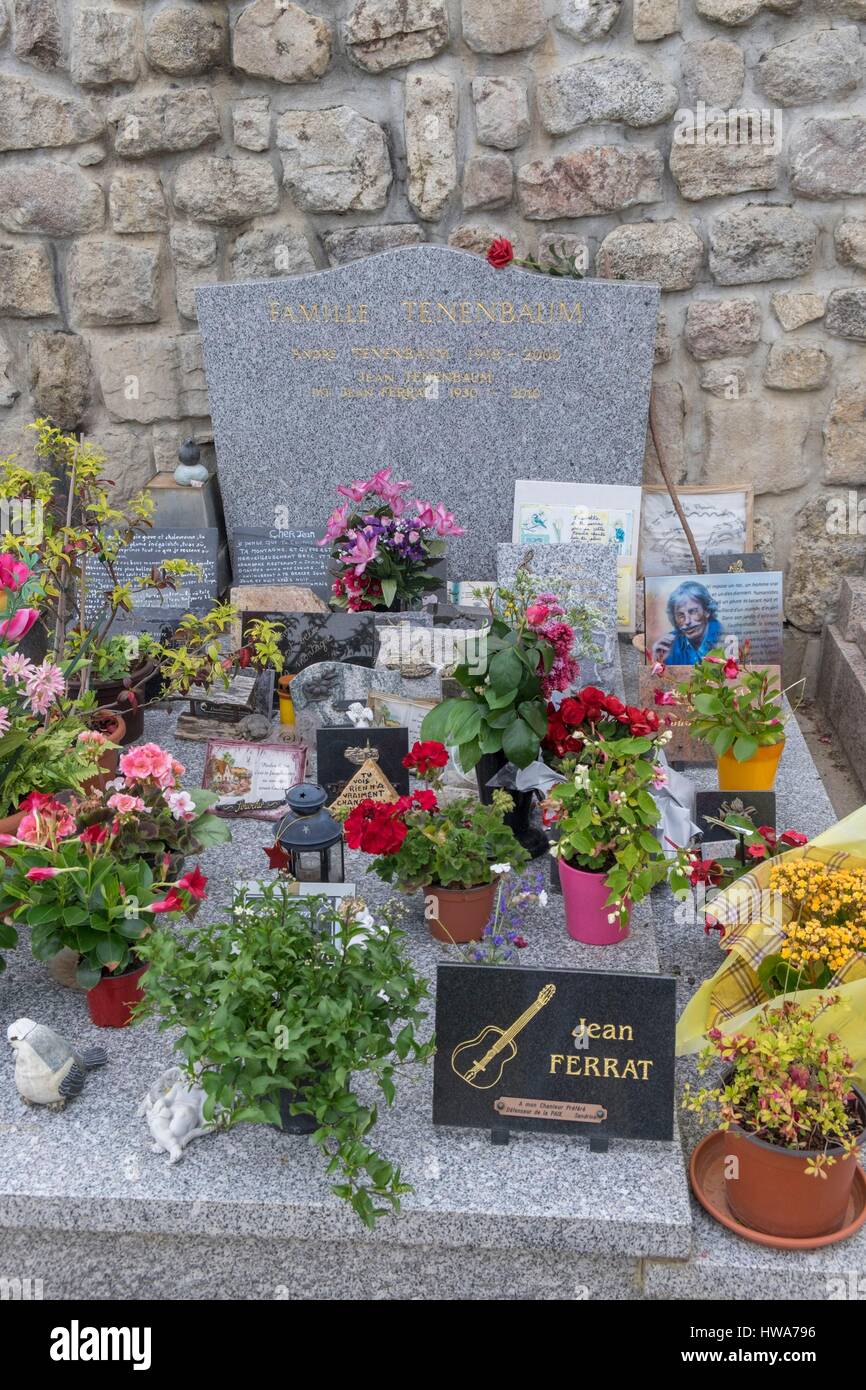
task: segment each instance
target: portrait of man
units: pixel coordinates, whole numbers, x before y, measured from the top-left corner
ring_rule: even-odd
[[[667,616],[671,624],[671,630],[655,640],[652,649],[652,659],[668,665],[690,665],[698,663],[711,651],[723,643],[724,629],[718,617],[717,607],[707,588],[696,580],[686,580],[679,584],[669,596],[666,607]]]

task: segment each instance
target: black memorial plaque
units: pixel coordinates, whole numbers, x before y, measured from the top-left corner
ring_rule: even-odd
[[[665,976],[610,972],[439,964],[437,974],[433,1121],[437,1124],[504,1130],[538,1130],[584,1136],[597,1142],[613,1137],[670,1141],[673,1137],[675,1018],[675,979]]]
[[[312,530],[267,528],[261,527],[234,530],[231,541],[233,581],[235,585],[285,585],[309,588],[318,596],[326,600],[331,597],[333,579],[329,547],[316,545],[321,533]]]
[[[189,612],[200,615],[209,611],[218,597],[218,554],[220,533],[217,528],[185,529],[154,529],[138,534],[121,550],[115,563],[118,584],[128,584],[132,590],[133,606],[130,612],[120,612],[112,625],[111,634],[151,632],[156,635],[164,629],[173,630],[182,616]],[[86,565],[87,587],[84,615],[89,624],[97,622],[106,605],[106,596],[114,586],[107,570],[96,557],[88,557]],[[140,589],[137,582],[170,560],[185,560],[200,567],[200,576],[178,577],[175,588]]]
[[[408,752],[408,729],[392,727],[367,728],[324,726],[316,730],[317,782],[327,791],[329,803],[336,799],[345,786],[367,760],[376,762],[400,796],[409,794],[409,772],[401,763]]]
[[[711,841],[735,838],[734,834],[710,822],[724,820],[727,815],[747,816],[756,827],[769,826],[775,829],[776,819],[776,798],[774,792],[762,791],[721,791],[717,790],[696,792],[695,823],[699,826],[703,840]]]
[[[743,553],[725,553],[709,554],[706,557],[708,573],[751,572],[762,572],[766,569],[763,555],[758,552],[745,552]]]
[[[267,618],[284,626],[280,644],[284,659],[284,673],[295,674],[314,664],[325,662],[343,662],[369,668],[373,666],[376,649],[376,628],[372,612],[352,613],[341,611],[322,613],[250,612],[243,613],[243,636],[247,637],[250,622],[258,618]]]

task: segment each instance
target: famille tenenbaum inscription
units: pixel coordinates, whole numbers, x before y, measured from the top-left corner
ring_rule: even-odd
[[[496,572],[495,544],[510,535],[513,483],[527,474],[527,463],[548,480],[640,484],[659,293],[653,286],[543,276],[512,268],[496,271],[483,258],[448,248],[426,245],[392,251],[314,275],[198,288],[197,301],[221,488],[229,530],[267,523],[290,496],[293,514],[312,528],[322,526],[334,504],[335,482],[367,475],[387,462],[398,476],[412,477],[419,497],[441,495],[467,533],[452,542],[450,572],[492,579]]]

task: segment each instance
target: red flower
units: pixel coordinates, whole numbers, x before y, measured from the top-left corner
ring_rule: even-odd
[[[203,901],[206,896],[207,877],[202,874],[201,869],[197,866],[178,880],[178,888],[187,892],[198,901]]]
[[[569,697],[561,702],[558,712],[559,719],[566,725],[573,727],[580,726],[585,720],[587,711],[585,705],[579,698]],[[548,715],[553,711],[553,706],[548,705]]]
[[[85,844],[100,845],[107,839],[107,830],[105,826],[97,824],[93,824],[82,831],[79,838],[81,843]]]
[[[796,847],[802,846],[808,843],[809,836],[793,830],[785,830],[780,837],[781,842],[789,846]]]
[[[730,658],[725,662],[724,669],[725,678],[731,680],[736,679],[740,671],[739,663],[732,658]]]
[[[487,252],[487,259],[490,265],[496,268],[503,268],[510,264],[514,258],[513,246],[507,238],[497,237],[492,242]]]
[[[36,867],[29,869],[26,875],[27,880],[34,882],[39,882],[50,879],[58,875],[60,871],[56,868],[52,867]]]
[[[348,816],[344,824],[344,834],[346,842],[350,849],[359,849],[371,855],[384,855],[396,853],[407,835],[407,827],[401,817],[411,799],[402,797],[397,803],[384,803],[368,799],[360,803]]]
[[[714,886],[719,883],[723,875],[722,867],[718,862],[712,859],[704,861],[698,854],[691,859],[689,879],[691,885],[695,886],[700,883],[704,883]]]
[[[429,741],[417,741],[402,761],[403,766],[415,772],[417,776],[424,777],[431,769],[445,767],[449,757],[446,747],[438,741]]]
[[[767,849],[765,845],[754,844],[747,847],[746,854],[753,859],[760,860],[767,857]]]
[[[776,844],[776,832],[774,827],[768,825],[758,826],[758,832],[771,848]]]
[[[674,692],[668,690],[654,689],[654,703],[659,706],[671,706],[677,703]]]
[[[239,650],[237,660],[240,668],[245,669],[249,666],[252,659],[252,649],[248,646],[244,646]]]
[[[438,802],[435,794],[431,789],[415,790],[412,799],[419,808],[427,812],[434,812],[438,810]]]
[[[717,919],[710,914],[706,913],[704,931],[707,936],[712,931],[717,931],[721,938],[725,933],[725,928]]]
[[[149,907],[144,910],[158,914],[178,911],[183,909],[183,902],[175,888],[170,888],[164,899],[152,903]]]
[[[49,809],[54,809],[59,806],[52,795],[33,791],[19,803],[18,810],[28,812],[40,812]]]

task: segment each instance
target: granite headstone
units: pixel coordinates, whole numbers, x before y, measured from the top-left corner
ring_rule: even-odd
[[[220,481],[229,531],[270,519],[290,495],[294,511],[314,527],[322,525],[337,502],[336,485],[388,465],[413,484],[413,496],[444,502],[467,532],[450,543],[451,573],[494,579],[496,540],[511,535],[513,484],[531,468],[546,479],[639,485],[641,481],[659,293],[654,285],[539,276],[514,267],[496,271],[479,256],[436,245],[393,250],[330,270],[291,278],[198,287],[196,294]]]
[[[111,635],[148,633],[157,636],[164,630],[173,631],[182,616],[187,613],[203,615],[216,603],[219,591],[218,564],[220,533],[216,527],[190,530],[154,529],[136,534],[119,552],[114,567],[117,583],[131,586],[133,605],[129,612],[120,611],[111,626]],[[86,563],[87,590],[85,600],[85,617],[88,623],[97,622],[115,582],[98,557],[89,556]],[[177,578],[175,587],[140,589],[137,583],[170,560],[185,560],[199,568],[199,573]]]
[[[273,527],[245,527],[234,530],[231,542],[233,581],[235,585],[289,585],[310,589],[325,601],[331,597],[333,578],[328,548],[316,545],[320,533],[313,531],[288,531]]]

